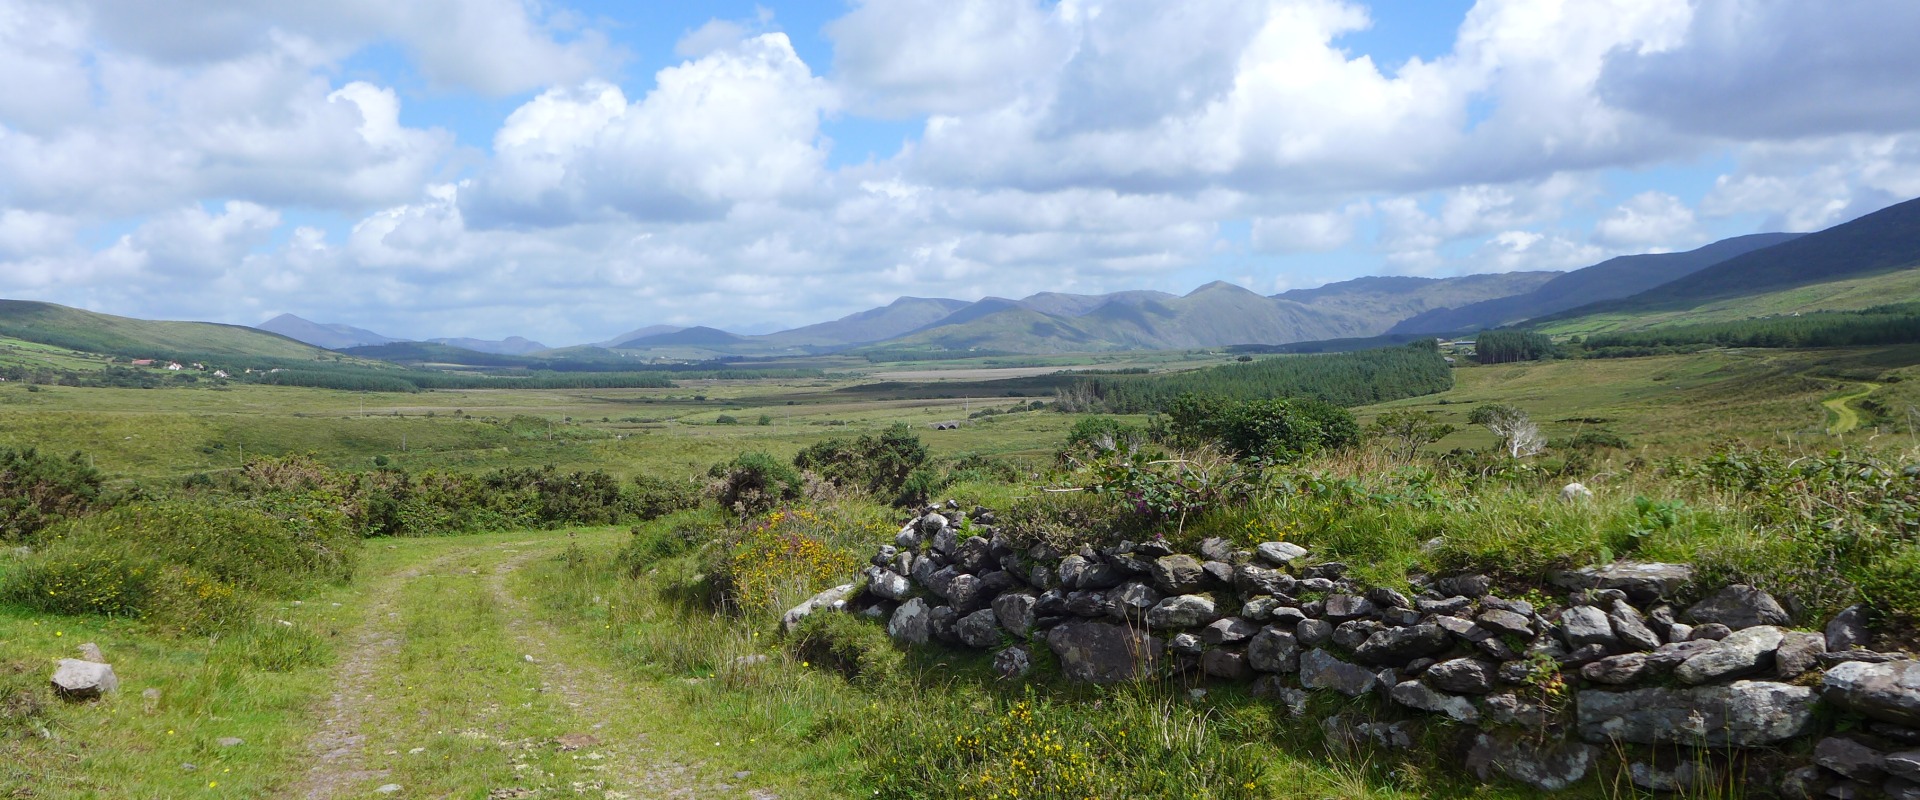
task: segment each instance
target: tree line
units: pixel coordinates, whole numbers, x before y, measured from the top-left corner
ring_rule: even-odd
[[[1453,372],[1430,339],[1404,346],[1346,353],[1273,358],[1156,376],[1101,376],[1084,378],[1060,390],[1057,405],[1060,410],[1135,414],[1167,411],[1181,395],[1201,395],[1239,402],[1275,398],[1305,398],[1341,406],[1357,406],[1446,391],[1453,387]]]

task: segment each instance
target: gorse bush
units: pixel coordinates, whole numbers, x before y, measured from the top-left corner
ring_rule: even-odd
[[[65,518],[86,512],[101,501],[102,477],[79,452],[63,459],[45,455],[32,448],[0,448],[0,541],[18,541],[28,539],[49,525]]]
[[[832,520],[804,507],[799,510],[779,510],[740,529],[726,545],[726,555],[714,572],[714,584],[727,603],[747,614],[765,614],[850,578],[860,567],[860,560],[829,541],[833,530],[847,527],[847,520]],[[878,539],[876,530],[869,539]]]
[[[717,480],[709,491],[721,505],[742,516],[749,516],[770,510],[785,502],[799,498],[804,487],[802,476],[796,469],[762,452],[747,452],[729,462],[713,465],[708,474]]]
[[[877,436],[864,434],[851,440],[832,438],[808,446],[796,456],[793,463],[796,467],[813,472],[838,487],[861,491],[875,499],[900,505],[908,505],[924,502],[928,493],[937,489],[938,479],[929,469],[930,454],[928,449],[905,423],[896,423]]]

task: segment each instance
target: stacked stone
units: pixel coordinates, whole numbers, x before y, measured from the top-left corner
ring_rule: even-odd
[[[1069,679],[1110,683],[1170,672],[1252,683],[1254,693],[1279,699],[1300,714],[1308,691],[1380,696],[1404,708],[1439,715],[1470,729],[1467,764],[1484,779],[1499,774],[1547,791],[1579,782],[1605,752],[1624,752],[1622,744],[1658,746],[1634,751],[1693,754],[1628,763],[1631,779],[1642,788],[1673,791],[1720,779],[1716,758],[1728,749],[1768,747],[1808,733],[1822,700],[1871,722],[1862,732],[1821,742],[1831,756],[1791,775],[1786,791],[1872,788],[1894,796],[1920,798],[1910,756],[1920,743],[1920,664],[1868,650],[1858,609],[1841,614],[1824,633],[1792,630],[1788,612],[1768,593],[1747,585],[1726,586],[1694,603],[1682,602],[1695,577],[1685,565],[1618,563],[1554,576],[1565,600],[1547,608],[1495,595],[1486,576],[1462,575],[1415,582],[1416,596],[1355,583],[1340,563],[1318,563],[1297,544],[1270,541],[1245,551],[1222,539],[1205,540],[1196,554],[1179,553],[1159,541],[1059,552],[1045,545],[1014,547],[984,508],[965,514],[950,506],[926,509],[871,559],[864,595],[846,606],[885,620],[892,637],[909,645],[935,641],[997,652],[994,666],[1005,678],[1025,675],[1035,646],[1048,647]],[[1415,741],[1406,722],[1352,724],[1339,717],[1322,721],[1329,735],[1392,746]],[[1550,686],[1572,687],[1572,706],[1538,702]]]

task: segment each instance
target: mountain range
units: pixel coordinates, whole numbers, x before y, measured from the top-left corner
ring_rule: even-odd
[[[1875,298],[1872,288],[1854,285],[1920,263],[1920,201],[1916,199],[1814,234],[1764,233],[1735,237],[1683,252],[1620,256],[1571,272],[1517,272],[1444,278],[1366,277],[1266,296],[1229,283],[1213,282],[1182,295],[1144,289],[1096,295],[1045,292],[1018,299],[988,297],[972,302],[943,298],[901,297],[889,304],[829,321],[763,335],[741,335],[709,327],[645,326],[598,343],[553,351],[518,336],[501,341],[432,339],[455,349],[498,355],[568,358],[586,355],[675,359],[790,356],[837,352],[940,353],[1045,353],[1263,345],[1422,334],[1455,335],[1491,328],[1607,315],[1611,325],[1642,318],[1656,325],[1675,312],[1710,304],[1722,314],[1741,314],[1740,297],[1790,290],[1821,303],[1857,306]],[[332,350],[398,342],[363,328],[315,323],[285,314],[260,327]],[[1850,279],[1845,301],[1798,287]]]

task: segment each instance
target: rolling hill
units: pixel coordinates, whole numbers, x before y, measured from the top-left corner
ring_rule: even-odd
[[[943,319],[969,305],[963,301],[941,298],[901,297],[886,306],[855,313],[830,322],[819,323],[757,337],[761,341],[777,345],[806,346],[825,346],[859,344],[885,340],[911,332]]]
[[[469,338],[435,338],[428,341],[470,351],[502,355],[524,355],[549,349],[546,345],[521,337],[513,336],[502,340],[488,340]]]
[[[0,336],[87,352],[126,358],[186,359],[208,357],[313,360],[330,354],[313,346],[282,335],[244,326],[200,322],[150,321],[97,313],[50,303],[0,299]]]
[[[1557,276],[1532,291],[1487,300],[1458,307],[1437,309],[1405,319],[1390,329],[1395,334],[1467,332],[1503,326],[1571,309],[1597,301],[1627,297],[1690,275],[1734,257],[1788,242],[1801,235],[1789,233],[1765,233],[1729,238],[1687,252],[1622,256]]]
[[[1392,332],[1406,320],[1447,308],[1471,305],[1494,299],[1527,294],[1564,277],[1563,272],[1531,271],[1472,275],[1440,279],[1408,276],[1364,277],[1304,290],[1295,290],[1275,295],[1274,299],[1299,303],[1340,320],[1342,337],[1368,337]]]

